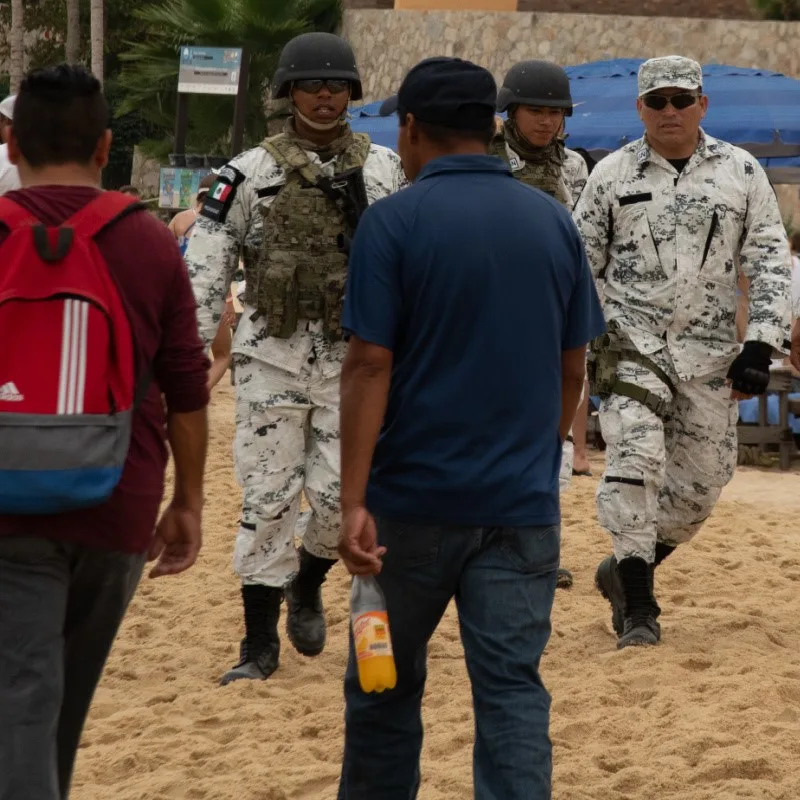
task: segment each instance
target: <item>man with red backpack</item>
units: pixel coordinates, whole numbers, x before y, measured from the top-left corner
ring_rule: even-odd
[[[158,558],[150,577],[181,573],[195,562],[201,543],[202,488],[207,435],[207,359],[197,331],[195,304],[186,270],[172,234],[130,197],[98,188],[111,145],[107,106],[97,79],[81,67],[63,65],[30,73],[22,83],[16,102],[8,157],[17,166],[23,188],[0,199],[0,590],[0,797],[18,800],[66,799],[82,727],[107,657],[146,560]],[[175,484],[172,500],[157,523],[167,459],[166,438],[175,459]]]

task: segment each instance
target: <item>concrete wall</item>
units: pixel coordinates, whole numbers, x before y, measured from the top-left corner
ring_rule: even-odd
[[[489,67],[499,81],[514,62],[528,58],[544,58],[564,64],[576,64],[605,58],[649,56],[679,52],[703,62],[727,63],[745,67],[764,67],[800,77],[799,23],[665,18],[604,15],[513,12],[423,11],[352,9],[345,12],[344,33],[354,46],[364,81],[366,101],[379,99],[393,93],[407,70],[421,59],[433,55],[462,56]]]

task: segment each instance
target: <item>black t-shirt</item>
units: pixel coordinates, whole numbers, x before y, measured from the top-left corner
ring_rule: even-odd
[[[690,157],[686,158],[676,159],[669,159],[669,161],[676,169],[680,174],[690,159]]]

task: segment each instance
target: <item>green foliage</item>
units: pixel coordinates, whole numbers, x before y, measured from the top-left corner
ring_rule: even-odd
[[[135,18],[149,31],[146,38],[128,42],[127,50],[119,56],[123,64],[119,79],[125,98],[118,110],[119,115],[137,111],[157,129],[171,133],[157,145],[151,142],[142,144],[152,155],[163,156],[172,147],[171,132],[175,120],[180,47],[184,45],[197,45],[246,48],[250,54],[250,75],[245,132],[245,146],[252,146],[264,137],[266,129],[264,99],[282,47],[292,38],[304,32],[314,30],[335,31],[340,23],[342,14],[341,0],[162,0],[135,11]],[[229,153],[234,103],[232,96],[192,95],[189,99],[189,120],[187,138],[187,152],[225,155]]]
[[[753,6],[763,19],[772,20],[793,21],[800,20],[800,0],[751,0]]]

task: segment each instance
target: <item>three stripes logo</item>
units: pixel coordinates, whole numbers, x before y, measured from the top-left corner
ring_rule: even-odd
[[[62,344],[59,380],[57,414],[82,414],[84,409],[84,399],[86,380],[87,342],[89,302],[67,298],[64,302]]]

